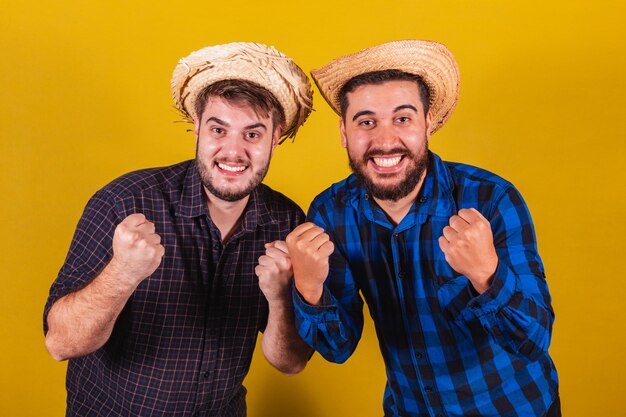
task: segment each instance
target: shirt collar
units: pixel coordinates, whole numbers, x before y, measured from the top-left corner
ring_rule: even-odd
[[[271,224],[278,224],[279,220],[275,216],[271,209],[271,189],[263,184],[259,184],[251,193],[244,214],[241,225],[242,230],[246,232],[254,231],[259,226],[265,226]]]
[[[435,216],[449,217],[457,212],[456,204],[452,196],[454,191],[454,184],[448,167],[444,161],[437,155],[429,151],[429,170],[427,174],[427,178],[418,199],[425,196],[428,209],[427,214]]]
[[[456,213],[457,209],[452,195],[454,187],[450,172],[444,161],[437,155],[429,151],[429,167],[421,190],[411,208],[407,216],[414,215],[424,217],[429,215],[434,216],[449,217]],[[367,218],[378,223],[385,224],[389,223],[385,215],[382,211],[371,198],[362,184],[358,181],[353,174],[348,181],[348,186],[353,189],[350,198],[350,202],[353,207],[364,214]]]
[[[176,211],[176,215],[183,217],[196,217],[208,214],[208,211],[202,185],[199,173],[197,171],[195,160],[192,160],[188,166],[184,181],[182,190]]]

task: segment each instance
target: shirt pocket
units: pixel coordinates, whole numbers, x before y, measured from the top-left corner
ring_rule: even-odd
[[[459,319],[462,311],[475,296],[472,286],[467,278],[453,270],[447,262],[443,253],[437,243],[434,249],[433,267],[435,291],[443,314],[449,320],[455,320]]]

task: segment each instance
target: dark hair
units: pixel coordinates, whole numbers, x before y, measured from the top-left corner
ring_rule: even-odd
[[[352,78],[344,84],[339,93],[340,101],[340,110],[342,118],[345,120],[345,113],[349,104],[347,94],[353,91],[358,87],[364,85],[373,84],[378,85],[390,81],[414,81],[417,83],[420,97],[424,110],[424,114],[428,113],[430,105],[430,93],[428,87],[420,76],[408,73],[394,68],[389,70],[375,71],[361,74]]]
[[[244,80],[236,79],[218,81],[205,87],[197,96],[195,103],[195,112],[198,118],[202,116],[209,98],[210,97],[221,97],[230,103],[235,104],[246,104],[250,106],[256,114],[263,117],[267,117],[271,115],[274,130],[285,122],[285,118],[284,111],[281,104],[272,93],[255,83]]]

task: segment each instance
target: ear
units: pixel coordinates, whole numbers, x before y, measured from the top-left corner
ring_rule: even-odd
[[[340,123],[339,121],[340,127],[341,143],[342,147],[346,148],[347,146],[347,138],[346,134],[345,125],[343,118],[340,118]]]
[[[282,134],[284,125],[281,124],[275,128],[272,134],[272,149],[273,151],[278,144]]]
[[[425,119],[426,135],[427,139],[430,138],[431,133],[432,119],[432,114],[430,109],[426,115]]]
[[[194,133],[197,138],[199,135],[200,126],[201,122],[200,118],[196,115],[194,115]]]

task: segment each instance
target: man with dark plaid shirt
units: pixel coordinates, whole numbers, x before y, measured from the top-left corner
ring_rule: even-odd
[[[69,359],[67,374],[67,416],[246,416],[244,378],[248,372],[259,331],[263,331],[262,350],[269,362],[283,373],[294,374],[303,369],[312,351],[296,334],[290,291],[291,268],[283,241],[288,233],[305,219],[297,204],[261,183],[280,137],[292,137],[311,111],[311,88],[305,74],[293,61],[271,47],[248,43],[234,43],[204,48],[181,60],[174,71],[172,86],[175,103],[187,119],[193,122],[197,140],[196,159],[168,167],[142,170],[122,176],[96,193],[90,200],[77,227],[66,261],[52,286],[44,314],[45,345],[56,360]]]
[[[294,303],[299,334],[328,361],[342,363],[352,354],[361,336],[363,321],[363,295],[373,318],[388,377],[383,403],[385,416],[560,416],[557,373],[548,352],[554,315],[530,215],[521,196],[511,183],[482,169],[462,164],[445,162],[428,150],[429,136],[444,124],[455,106],[459,90],[458,68],[451,53],[441,44],[422,41],[400,41],[381,45],[338,59],[311,73],[323,96],[341,116],[341,137],[354,174],[327,189],[314,200],[307,215],[310,222],[299,226],[286,239],[294,273]]]

